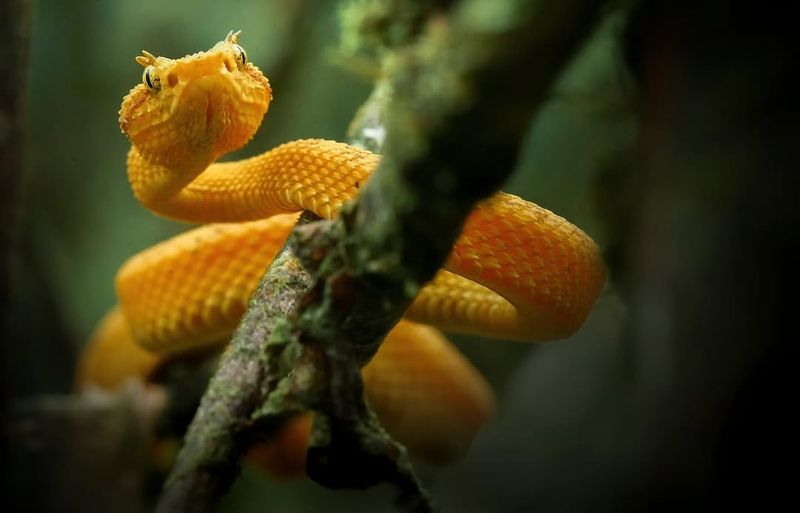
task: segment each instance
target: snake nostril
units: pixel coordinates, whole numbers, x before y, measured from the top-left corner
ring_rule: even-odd
[[[224,62],[226,68],[228,72],[233,72],[236,68],[235,64],[228,59],[227,58]]]
[[[178,84],[179,80],[177,75],[173,73],[169,73],[167,77],[167,82],[169,87],[174,87]]]

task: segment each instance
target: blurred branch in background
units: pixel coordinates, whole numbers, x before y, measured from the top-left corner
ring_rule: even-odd
[[[28,0],[10,0],[0,5],[0,74],[3,78],[0,82],[0,309],[4,326],[6,321],[7,301],[10,295],[10,279],[12,255],[18,243],[17,225],[20,214],[20,200],[23,171],[23,155],[26,121],[25,113],[31,5]]]
[[[300,54],[304,48],[305,43],[309,38],[313,26],[312,22],[313,16],[309,4],[310,0],[288,0],[280,3],[288,26],[286,30],[290,38],[289,42],[284,45],[285,51],[281,52],[269,71],[269,81],[273,90],[280,91],[284,89],[284,85],[295,72],[298,65],[301,61]],[[254,39],[259,36],[257,34],[253,34]]]
[[[26,184],[24,152],[28,142],[28,87],[29,69],[28,62],[31,32],[32,2],[25,0],[8,0],[0,3],[0,125],[0,492],[3,503],[20,492],[43,495],[35,483],[27,478],[34,474],[31,470],[35,465],[17,458],[19,445],[31,440],[25,430],[40,428],[39,420],[18,418],[11,404],[19,395],[41,393],[48,388],[38,377],[43,370],[53,382],[64,384],[68,380],[63,362],[73,360],[59,321],[59,309],[48,285],[39,272],[42,261],[30,247],[28,234],[22,232],[24,213],[23,189]],[[48,434],[64,433],[64,426],[55,420],[58,415],[46,415],[49,419]],[[50,448],[59,451],[71,446],[73,441],[68,434]],[[39,452],[54,439],[42,436],[29,448]],[[28,319],[36,319],[36,323],[28,323]]]
[[[9,265],[11,249],[15,235],[16,221],[19,215],[19,198],[22,179],[23,144],[26,121],[25,110],[29,32],[30,2],[26,0],[9,0],[0,6],[0,69],[3,79],[0,83],[0,306],[4,305],[8,293]]]
[[[675,510],[728,511],[742,509],[772,510],[795,501],[795,472],[782,470],[796,465],[798,423],[795,416],[796,314],[798,219],[796,196],[797,140],[796,82],[791,74],[797,63],[796,13],[789,14],[781,2],[692,2],[643,1],[630,18],[625,42],[628,61],[640,85],[640,139],[631,163],[608,176],[605,205],[615,244],[610,262],[613,275],[633,315],[627,331],[634,351],[637,410],[643,421],[641,436],[644,484],[637,494],[648,511]]]
[[[45,395],[30,398],[13,406],[13,420],[4,424],[2,434],[6,441],[12,440],[19,445],[14,452],[28,454],[29,462],[14,458],[8,463],[14,464],[13,473],[21,473],[25,480],[11,474],[4,476],[4,485],[9,482],[21,487],[8,497],[26,497],[23,503],[12,503],[13,511],[56,511],[64,513],[99,513],[111,511],[122,513],[143,513],[150,510],[146,490],[153,475],[145,469],[151,469],[152,433],[164,408],[165,398],[163,391],[156,387],[147,387],[140,383],[130,383],[116,394],[98,391],[79,396]],[[48,488],[43,487],[45,480],[31,476],[51,475]]]
[[[27,64],[30,23],[30,2],[23,0],[9,0],[0,4],[0,74],[3,78],[0,82],[0,374],[0,426],[5,424],[7,402],[10,398],[7,365],[12,355],[10,341],[6,340],[7,325],[11,320],[9,313],[11,294],[10,290],[12,262],[18,249],[17,222],[20,215],[20,193],[23,171],[23,144],[26,118],[24,112],[26,93]],[[5,477],[7,473],[8,450],[5,437],[0,437],[0,477],[2,481],[0,492],[5,498],[8,481]]]
[[[29,88],[29,57],[31,45],[32,2],[25,0],[10,0],[0,5],[0,92],[0,341],[0,403],[25,395],[31,395],[51,391],[55,388],[63,391],[69,388],[71,369],[64,363],[73,359],[69,337],[64,328],[61,309],[52,284],[46,279],[47,258],[34,247],[29,227],[31,197],[28,188],[30,181],[29,167],[30,155],[25,155],[30,143],[29,108],[32,100]]]

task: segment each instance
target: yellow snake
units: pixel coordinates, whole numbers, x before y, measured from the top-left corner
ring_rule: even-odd
[[[144,52],[135,59],[144,67],[142,81],[124,98],[119,115],[120,127],[132,143],[127,161],[128,177],[134,193],[143,205],[161,216],[196,223],[215,223],[196,228],[135,255],[122,266],[115,281],[120,304],[107,315],[84,352],[78,374],[78,385],[114,388],[130,376],[147,376],[163,358],[224,342],[236,326],[253,290],[293,226],[299,211],[309,210],[324,218],[334,218],[343,204],[354,198],[379,163],[379,155],[337,142],[315,139],[291,141],[255,157],[234,162],[214,163],[219,157],[246,144],[258,128],[273,96],[268,81],[238,43],[238,33],[231,33],[209,50],[174,60]],[[596,244],[579,229],[554,213],[501,191],[475,206],[442,271],[425,287],[364,372],[366,395],[389,431],[413,450],[435,460],[447,459],[461,451],[492,413],[493,395],[481,376],[435,328],[500,338],[537,341],[567,337],[584,322],[605,281],[605,269]]]

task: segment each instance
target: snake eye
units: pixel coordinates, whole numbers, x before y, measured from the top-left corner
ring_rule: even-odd
[[[247,62],[247,55],[244,49],[240,45],[236,44],[234,46],[235,52],[235,56],[238,70],[240,70],[244,67]]]
[[[161,86],[160,78],[155,72],[155,67],[151,65],[145,68],[142,76],[142,80],[149,90],[153,92],[160,90]]]

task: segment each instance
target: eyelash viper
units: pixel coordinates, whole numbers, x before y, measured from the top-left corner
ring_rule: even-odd
[[[308,210],[330,219],[353,197],[379,163],[380,156],[337,142],[315,139],[293,141],[243,161],[214,163],[220,156],[246,144],[257,130],[273,96],[269,83],[238,43],[238,33],[232,33],[209,50],[173,60],[144,52],[135,59],[144,67],[142,81],[124,98],[119,115],[120,127],[132,143],[127,162],[129,182],[139,202],[159,215],[188,222],[209,223],[145,250],[124,264],[115,278],[119,303],[99,325],[79,364],[78,385],[114,388],[130,376],[147,376],[165,358],[223,342],[236,326],[253,290],[291,229],[299,211]],[[554,213],[500,191],[475,207],[443,270],[420,293],[405,316],[364,371],[366,395],[389,432],[415,452],[433,460],[447,460],[463,450],[493,411],[493,397],[483,378],[435,328],[509,339],[540,341],[567,337],[582,324],[605,283],[605,269],[597,245],[582,231]],[[301,432],[309,427],[296,423]]]

